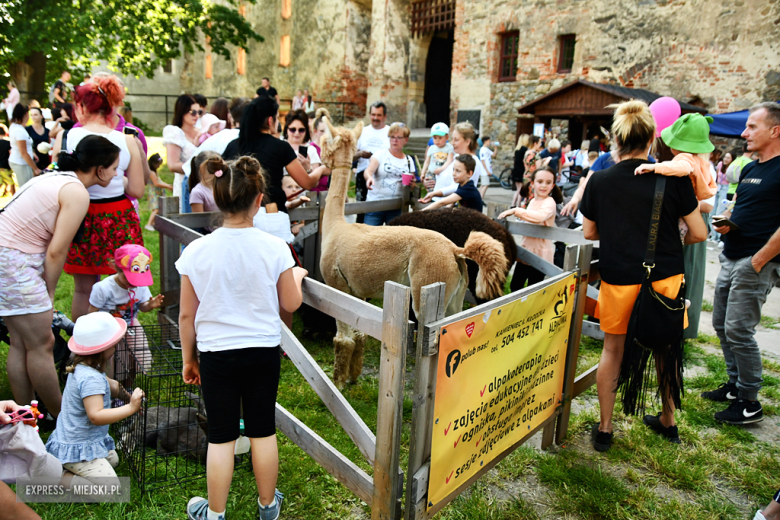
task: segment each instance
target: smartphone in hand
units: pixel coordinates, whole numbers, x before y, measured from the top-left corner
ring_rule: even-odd
[[[304,145],[300,145],[298,148],[298,153],[303,156],[303,157],[308,158],[308,146]]]
[[[726,226],[733,230],[735,229],[739,229],[739,226],[731,221],[723,215],[717,215],[712,217],[712,223],[714,226],[721,227]]]

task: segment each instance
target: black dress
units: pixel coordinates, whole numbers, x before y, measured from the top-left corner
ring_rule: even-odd
[[[512,172],[512,182],[523,182],[523,177],[525,172],[525,168],[523,159],[528,149],[526,146],[522,146],[520,149],[515,151],[514,156],[514,162]]]
[[[44,133],[41,135],[36,132],[32,125],[26,127],[26,129],[33,141],[33,152],[38,158],[35,165],[41,170],[45,169],[51,162],[51,157],[48,153],[44,154],[38,151],[38,145],[43,142],[50,144],[49,130],[44,125]]]

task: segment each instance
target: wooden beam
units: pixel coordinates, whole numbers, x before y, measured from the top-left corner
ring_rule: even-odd
[[[275,416],[277,428],[286,436],[310,456],[331,475],[338,480],[370,506],[372,505],[372,493],[373,481],[364,471],[348,459],[283,407],[277,403]]]
[[[345,203],[344,215],[363,214],[370,212],[392,210],[401,209],[403,204],[403,198],[393,198],[389,199],[363,202]]]
[[[360,299],[337,290],[310,278],[303,278],[303,302],[381,341],[383,337],[383,310]]]
[[[207,227],[211,225],[222,216],[221,212],[180,213],[179,214],[177,209],[176,213],[168,216],[169,219],[174,221],[181,225],[193,229]]]
[[[286,326],[282,323],[282,347],[288,356],[323,402],[369,462],[373,465],[376,446],[376,439],[373,433],[355,411],[313,358]]]
[[[296,235],[293,241],[293,244],[298,245],[303,243],[305,239],[313,235],[317,234],[319,227],[319,221],[312,221],[302,227],[299,231],[298,235]]]
[[[424,350],[423,334],[418,333],[417,338],[414,385],[412,398],[413,404],[408,467],[407,474],[415,476],[407,481],[406,520],[414,520],[414,512],[418,503],[427,496],[427,471],[424,481],[417,477],[426,460],[430,460],[436,379],[438,356],[427,356]],[[425,324],[433,323],[444,318],[446,309],[445,302],[446,284],[439,282],[422,288],[420,296],[420,313],[418,330],[422,331]]]
[[[570,323],[570,331],[567,343],[566,362],[564,372],[564,379],[562,397],[563,405],[557,425],[556,438],[556,443],[561,444],[567,436],[569,420],[571,410],[572,390],[575,377],[583,324],[583,318],[587,294],[588,278],[593,246],[589,244],[577,246],[567,246],[564,262],[564,268],[571,269],[576,263],[579,277],[574,305],[574,315]]]
[[[154,227],[160,234],[169,237],[179,243],[179,244],[188,245],[196,239],[203,237],[203,235],[184,225],[176,221],[170,219],[165,216],[159,215],[155,218]]]
[[[574,230],[563,228],[543,226],[514,220],[507,219],[506,227],[513,235],[520,235],[537,238],[549,239],[555,241],[563,242],[569,244],[594,244],[594,241],[585,239],[581,230]],[[599,247],[595,244],[594,247]]]
[[[576,398],[593,385],[596,384],[598,365],[598,363],[575,379],[572,389],[571,400]]]
[[[588,321],[583,321],[582,328],[582,334],[591,338],[603,341],[604,339],[604,332],[600,328],[598,324]]]
[[[403,477],[399,478],[400,449],[404,390],[405,361],[409,331],[410,289],[397,283],[387,281],[384,288],[383,326],[380,369],[379,374],[379,395],[377,415],[377,430],[372,511],[372,520],[396,520],[400,518],[401,508],[401,496],[403,492]]]
[[[521,246],[517,246],[517,260],[521,261],[542,272],[547,276],[556,276],[564,271],[560,268],[526,249]]]

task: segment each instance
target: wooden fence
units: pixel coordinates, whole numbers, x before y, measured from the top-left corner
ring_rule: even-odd
[[[288,328],[283,327],[282,347],[373,468],[373,476],[369,475],[280,405],[275,406],[277,427],[332,475],[371,507],[373,519],[399,520],[403,515],[404,473],[400,466],[402,413],[407,352],[416,352],[411,435],[407,473],[405,519],[413,520],[430,518],[504,458],[539,431],[543,431],[542,448],[566,438],[572,400],[595,383],[596,365],[575,379],[581,334],[603,339],[603,333],[583,319],[586,297],[598,298],[598,292],[587,284],[597,277],[597,262],[591,262],[593,243],[584,239],[581,232],[514,222],[503,223],[512,233],[567,242],[563,269],[518,247],[518,258],[544,272],[549,278],[535,285],[445,318],[444,284],[439,283],[424,287],[421,293],[419,323],[416,332],[409,318],[410,288],[386,281],[383,309],[324,285],[319,272],[320,232],[327,192],[312,195],[312,203],[289,212],[291,221],[309,221],[295,240],[305,245],[304,264],[311,276],[303,281],[303,302],[379,340],[381,344],[376,436],[368,427]],[[479,314],[525,297],[572,274],[577,276],[574,314],[567,343],[562,403],[551,417],[489,463],[448,497],[429,510],[427,504],[439,331],[447,324]],[[160,232],[161,291],[165,296],[165,306],[159,314],[160,322],[178,323],[179,277],[174,266],[182,248],[201,236],[195,229],[212,225],[217,214],[178,214],[178,198],[162,197],[154,227]],[[371,202],[348,203],[344,208],[347,215],[394,209],[419,209],[408,188],[402,198]],[[495,218],[501,208],[490,203],[488,213]]]

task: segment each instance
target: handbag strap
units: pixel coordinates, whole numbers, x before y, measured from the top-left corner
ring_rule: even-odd
[[[662,208],[666,181],[666,177],[660,175],[656,175],[656,179],[655,190],[652,203],[652,211],[649,230],[646,250],[643,265],[647,271],[648,278],[651,270],[655,267],[654,261],[657,242]]]

